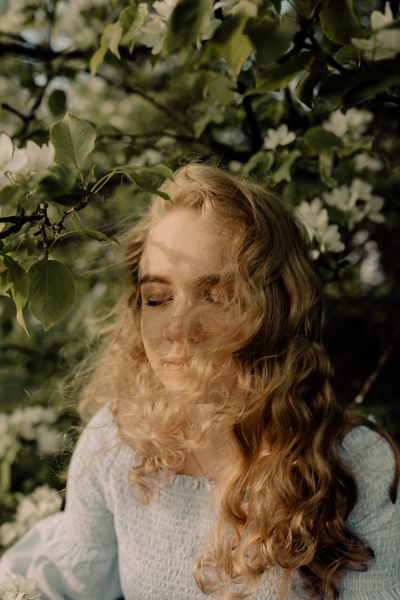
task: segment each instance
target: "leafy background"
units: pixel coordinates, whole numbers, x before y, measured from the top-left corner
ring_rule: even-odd
[[[399,327],[398,323],[400,147],[400,26],[398,1],[336,0],[247,1],[243,0],[167,0],[155,2],[88,0],[7,0],[0,3],[0,229],[1,397],[0,430],[0,543],[3,549],[15,541],[34,521],[62,507],[66,468],[77,436],[76,389],[72,379],[80,360],[94,352],[103,317],[120,294],[119,233],[132,225],[162,181],[186,160],[200,159],[250,177],[281,194],[283,201],[304,223],[313,245],[313,257],[324,288],[327,318],[326,343],[335,368],[335,388],[339,397],[355,410],[372,416],[399,440]]]

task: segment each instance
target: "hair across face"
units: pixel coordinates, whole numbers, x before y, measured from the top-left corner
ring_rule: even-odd
[[[220,318],[221,297],[219,287],[223,267],[228,263],[229,235],[224,231],[219,229],[211,211],[201,211],[190,207],[180,206],[168,211],[149,232],[140,261],[139,270],[141,335],[145,352],[151,367],[165,387],[172,389],[178,384],[182,385],[189,374],[191,361],[203,342],[211,338],[217,339],[224,329]],[[203,308],[203,318],[191,323],[188,332],[188,321],[191,311]],[[225,369],[223,376],[220,372],[218,380],[230,378],[229,370]]]
[[[139,463],[130,470],[130,480],[149,500],[154,490],[182,467],[187,453],[217,424],[231,433],[236,457],[220,486],[221,512],[215,528],[214,547],[197,561],[194,576],[200,589],[210,594],[222,589],[221,598],[239,598],[228,591],[237,573],[246,583],[242,598],[256,589],[263,571],[277,565],[291,573],[301,568],[308,591],[331,600],[343,564],[357,567],[372,556],[361,541],[355,546],[355,537],[344,522],[356,499],[354,478],[338,455],[337,446],[345,432],[345,415],[330,386],[331,366],[321,342],[323,314],[319,288],[302,230],[277,196],[246,180],[233,177],[218,168],[189,163],[174,174],[174,179],[161,186],[171,199],[154,198],[147,213],[126,235],[124,245],[128,278],[127,292],[116,308],[116,318],[108,333],[109,345],[99,361],[80,403],[83,415],[112,396],[114,415],[122,439],[135,450]],[[194,420],[193,403],[210,403],[205,420]],[[350,549],[345,558],[340,552],[344,539]]]

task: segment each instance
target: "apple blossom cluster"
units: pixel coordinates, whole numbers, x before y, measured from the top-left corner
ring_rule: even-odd
[[[342,212],[348,229],[353,229],[355,225],[365,218],[378,223],[384,221],[385,217],[381,212],[384,202],[384,198],[372,194],[372,185],[355,177],[350,186],[342,185],[322,194],[324,202],[319,198],[315,198],[310,202],[302,201],[295,211],[297,217],[303,224],[311,241],[317,241],[319,245],[319,250],[314,250],[312,255],[315,260],[321,252],[339,252],[345,249],[341,240],[337,225],[330,224],[326,205],[333,207]]]
[[[383,165],[380,159],[373,156],[365,152],[358,154],[354,157],[354,164],[356,171],[365,171],[363,170],[374,172],[378,172],[382,169]]]
[[[302,223],[308,235],[310,241],[317,240],[320,249],[313,249],[311,255],[314,260],[318,258],[321,252],[341,252],[345,247],[341,239],[337,224],[329,224],[329,218],[327,209],[323,206],[322,202],[318,197],[310,202],[302,201],[299,206],[295,208],[295,215]]]
[[[372,11],[370,20],[371,28],[371,33],[370,37],[366,39],[362,38],[352,38],[352,44],[357,48],[362,50],[365,58],[372,61],[376,61],[394,58],[400,51],[400,23],[398,20],[396,28],[392,10],[389,2],[387,0],[383,13],[377,10]]]
[[[324,122],[322,126],[325,130],[333,133],[340,138],[346,143],[350,143],[360,138],[366,131],[373,118],[373,114],[367,110],[361,109],[351,108],[344,113],[340,110],[336,110],[330,114],[329,119]]]
[[[60,451],[61,443],[60,431],[51,426],[57,419],[57,414],[53,409],[40,406],[29,406],[31,407],[18,408],[11,414],[0,413],[0,456],[4,456],[7,451],[21,439],[28,441],[35,441],[37,445],[38,454],[50,456],[56,454]]]
[[[35,523],[53,514],[61,509],[62,499],[56,490],[51,488],[47,484],[36,488],[32,493],[21,498],[15,514],[14,521],[3,523],[0,527],[0,545],[4,547],[10,546],[23,536]]]
[[[346,224],[349,229],[353,229],[356,224],[365,218],[377,223],[383,222],[385,219],[384,215],[380,212],[384,204],[384,198],[372,194],[372,185],[365,181],[355,178],[352,182],[350,186],[344,185],[335,188],[329,192],[324,192],[322,195],[327,205],[334,207],[343,212],[346,218]]]
[[[42,598],[42,594],[37,590],[37,583],[35,578],[30,578],[26,579],[22,576],[16,573],[8,572],[1,576],[0,577],[0,600],[39,600]]]
[[[276,130],[272,129],[268,129],[266,137],[264,139],[263,145],[265,149],[269,150],[273,150],[280,146],[288,145],[293,142],[296,138],[296,134],[293,132],[288,130],[287,124],[281,124]]]
[[[151,52],[155,55],[160,53],[164,43],[165,36],[167,29],[167,23],[176,5],[178,0],[162,0],[153,2],[150,11],[147,3],[140,2],[137,9],[137,16],[131,28],[131,32],[127,32],[131,43],[138,41],[145,46],[152,49]],[[206,40],[211,38],[216,29],[220,24],[219,20],[214,18],[211,12],[203,22],[201,40]]]
[[[26,147],[22,148],[15,148],[11,139],[7,134],[3,133],[0,136],[0,190],[18,181],[18,177],[27,175],[33,173],[44,171],[54,164],[55,152],[54,145],[50,142],[39,147],[35,142],[28,140]]]

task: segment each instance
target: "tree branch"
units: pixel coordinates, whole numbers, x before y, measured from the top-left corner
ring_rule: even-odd
[[[248,96],[243,98],[243,106],[246,116],[246,121],[249,127],[254,152],[258,151],[261,147],[263,142],[258,122],[252,106],[252,98]],[[237,85],[237,89],[240,94],[244,94],[247,90],[247,86],[241,82],[238,81]]]
[[[42,219],[44,216],[37,211],[30,215],[16,215],[12,216],[0,217],[0,223],[13,223],[12,226],[0,232],[0,239],[5,239],[10,235],[19,231],[26,223],[38,221]]]
[[[20,118],[24,123],[28,122],[28,117],[7,103],[3,102],[0,103],[0,108],[8,111]]]
[[[360,404],[364,402],[365,397],[369,391],[373,384],[380,374],[392,351],[394,346],[394,341],[392,341],[379,358],[377,366],[373,373],[369,376],[354,400],[354,404]]]

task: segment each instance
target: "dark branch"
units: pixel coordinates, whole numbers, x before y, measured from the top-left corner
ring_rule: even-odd
[[[4,217],[0,217],[0,223],[15,223],[12,226],[0,232],[0,239],[5,239],[10,235],[19,231],[26,223],[40,220],[44,217],[37,212],[30,215],[20,215]]]
[[[20,118],[24,123],[27,123],[29,119],[28,117],[7,103],[3,102],[1,103],[0,104],[0,108],[1,108],[10,112],[14,114]]]

